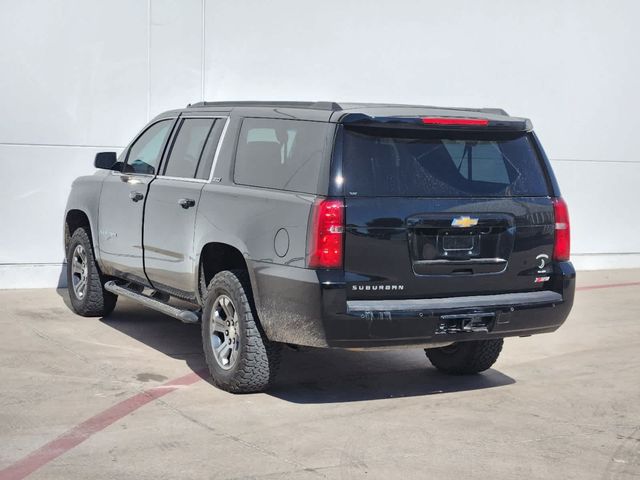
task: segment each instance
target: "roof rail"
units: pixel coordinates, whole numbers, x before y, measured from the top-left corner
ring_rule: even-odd
[[[290,101],[221,101],[209,102],[205,101],[187,105],[187,108],[208,107],[262,107],[285,108],[297,108],[332,111],[339,111],[343,109],[338,103],[322,101],[316,102]]]

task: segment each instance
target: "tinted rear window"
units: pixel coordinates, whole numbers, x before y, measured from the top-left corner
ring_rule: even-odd
[[[397,129],[363,128],[351,127],[344,130],[343,161],[343,172],[345,191],[350,195],[379,196],[487,197],[518,196],[548,196],[548,188],[542,167],[527,133],[466,132],[444,132]]]
[[[236,183],[298,192],[317,193],[319,181],[325,157],[325,147],[329,133],[329,124],[318,122],[248,118],[243,121],[239,138],[235,162],[234,179]]]

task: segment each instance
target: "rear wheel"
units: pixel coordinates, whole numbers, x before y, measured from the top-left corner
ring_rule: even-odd
[[[248,273],[241,270],[219,272],[210,282],[204,300],[204,306],[202,318],[202,338],[206,362],[215,385],[224,390],[235,393],[248,393],[266,390],[273,381],[279,364],[281,345],[268,340],[257,321],[252,302]]]
[[[73,309],[77,314],[88,317],[97,317],[106,316],[112,312],[116,304],[117,296],[103,289],[103,280],[94,257],[90,237],[84,228],[79,228],[74,231],[69,243],[67,253],[67,280],[70,302]]]
[[[503,343],[503,339],[486,340],[460,342],[444,347],[429,349],[425,349],[426,355],[430,361],[438,370],[451,374],[474,374],[487,370],[496,362],[502,349]]]

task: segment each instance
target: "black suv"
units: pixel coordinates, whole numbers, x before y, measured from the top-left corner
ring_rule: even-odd
[[[476,373],[489,368],[498,358],[504,338],[555,331],[567,317],[573,304],[575,272],[569,260],[569,217],[548,160],[528,119],[511,117],[500,109],[465,109],[402,105],[287,102],[205,102],[162,114],[149,123],[118,158],[113,151],[96,155],[97,174],[75,180],[68,202],[65,223],[69,292],[74,311],[85,316],[104,316],[112,311],[120,294],[189,323],[201,322],[204,351],[213,380],[219,387],[233,392],[263,391],[274,378],[282,344],[345,348],[408,347],[424,348],[431,363],[443,371],[456,374]]]

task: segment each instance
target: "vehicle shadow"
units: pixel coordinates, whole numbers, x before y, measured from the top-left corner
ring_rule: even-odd
[[[477,390],[514,384],[514,379],[494,369],[489,370],[480,375],[464,376],[454,376],[442,374],[430,365],[423,350],[415,349],[359,352],[340,350],[314,349],[306,349],[298,352],[285,351],[282,363],[276,383],[268,393],[273,396],[290,402],[304,404],[314,404],[371,400],[388,398],[411,397]]]
[[[185,324],[175,319],[138,304],[131,300],[120,297],[118,301],[116,308],[110,315],[99,319],[101,323],[114,329],[172,358],[186,362],[190,369],[199,374],[207,381],[209,377],[203,357],[200,324]],[[57,289],[57,292],[67,307],[71,309],[68,293],[66,289]]]
[[[61,298],[66,307],[70,310],[72,310],[71,303],[70,304],[69,294],[67,289],[65,285],[64,287],[58,286],[60,287],[56,288],[56,292]]]
[[[301,404],[316,404],[363,401],[388,398],[409,397],[469,391],[505,386],[516,383],[514,379],[494,369],[475,376],[452,376],[443,374],[431,367],[422,350],[412,349],[385,351],[351,351],[335,349],[300,348],[296,349],[285,347],[277,379],[267,394],[289,402]],[[200,325],[185,324],[128,300],[120,298],[115,311],[108,317],[100,319],[102,323],[172,358],[184,361],[189,368],[210,383],[202,351]],[[59,290],[60,295],[68,302],[65,291]]]

